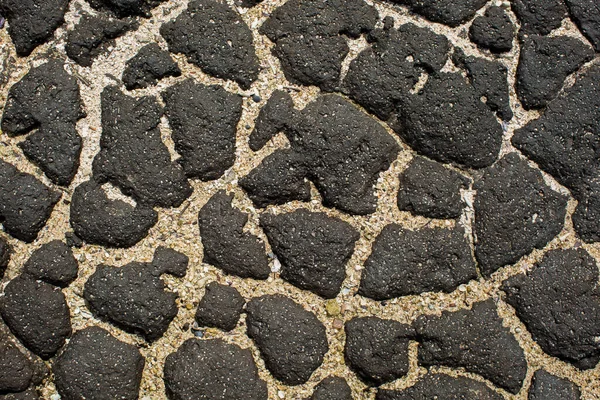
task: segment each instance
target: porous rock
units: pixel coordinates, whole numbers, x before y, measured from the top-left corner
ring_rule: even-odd
[[[592,44],[596,52],[600,52],[600,8],[594,0],[565,0],[571,17],[583,34]]]
[[[555,29],[561,26],[562,20],[566,17],[567,11],[564,0],[515,0],[510,3],[513,11],[521,23],[521,33],[527,35],[533,34],[546,35]]]
[[[55,286],[64,287],[68,286],[72,281],[76,279],[78,272],[78,263],[73,254],[72,250],[64,243],[58,240],[54,240],[43,245],[34,251],[23,267],[23,272],[36,279],[44,281]]]
[[[475,18],[469,30],[469,34],[470,40],[482,48],[487,49],[494,53],[501,53],[511,51],[513,44],[513,40],[515,28],[511,20],[502,7],[496,6],[491,6],[486,10],[485,15]]]
[[[225,331],[230,331],[236,327],[241,315],[245,300],[234,287],[220,284],[216,282],[211,282],[205,288],[205,294],[199,304],[195,315],[195,319],[199,326],[210,327],[215,327]]]
[[[315,388],[312,395],[309,400],[353,400],[352,391],[345,379],[337,376],[329,376],[321,381]]]
[[[132,16],[137,16],[150,17],[152,9],[166,0],[91,0],[88,1],[92,7],[99,10],[110,11],[120,18]]]
[[[11,341],[7,335],[0,334],[0,399],[2,393],[17,392],[22,392],[28,388],[32,379],[33,373],[33,366],[29,360]]]
[[[139,89],[154,85],[161,79],[167,77],[176,77],[181,75],[181,71],[176,63],[167,51],[161,49],[159,45],[155,43],[151,43],[141,48],[137,54],[127,62],[122,77],[123,82],[128,90]]]
[[[464,23],[473,17],[477,11],[487,3],[487,0],[467,0],[457,3],[453,0],[438,0],[434,1],[412,0],[390,0],[399,4],[406,5],[415,13],[421,15],[431,21],[445,24],[452,27],[456,27]]]
[[[6,239],[0,236],[0,279],[2,279],[7,268],[11,257],[12,252],[12,248]]]
[[[560,378],[541,369],[536,371],[533,377],[531,386],[528,393],[528,400],[580,400],[580,392],[579,387],[569,380],[564,378]]]

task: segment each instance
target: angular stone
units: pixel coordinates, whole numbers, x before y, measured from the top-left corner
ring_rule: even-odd
[[[11,257],[12,252],[12,248],[8,242],[4,238],[0,237],[0,279],[2,279],[7,268]]]
[[[521,23],[521,33],[528,35],[532,34],[547,35],[553,30],[561,26],[562,20],[566,17],[567,11],[564,0],[513,0],[511,4],[512,9]]]
[[[583,34],[592,44],[596,52],[600,52],[600,9],[594,0],[565,0],[571,17]]]
[[[161,49],[159,45],[154,42],[141,48],[139,52],[134,57],[127,61],[122,77],[123,82],[128,90],[144,88],[154,85],[161,79],[167,77],[176,77],[181,75],[181,71],[176,63],[167,51]]]
[[[315,388],[312,395],[309,400],[353,400],[351,389],[344,378],[336,376],[329,376],[321,381]]]
[[[181,278],[185,276],[186,274],[189,262],[189,257],[184,254],[169,248],[160,246],[155,250],[152,264],[157,274],[169,274]]]
[[[13,392],[20,392],[25,390],[29,387],[33,374],[33,366],[29,360],[11,341],[7,336],[0,334],[0,398],[2,393]]]
[[[43,245],[35,251],[32,254],[23,267],[23,272],[35,278],[56,286],[62,287],[66,287],[77,277],[79,264],[73,255],[72,249],[59,240],[54,240]]]
[[[115,14],[120,18],[134,16],[150,17],[152,9],[166,0],[125,0],[127,1],[119,0],[87,0],[94,9],[110,11]]]
[[[434,1],[412,0],[390,0],[399,4],[406,5],[415,13],[421,15],[431,21],[445,24],[452,27],[456,27],[464,23],[473,17],[477,11],[487,3],[487,0],[465,0],[457,3],[453,0],[438,0]]]
[[[503,8],[498,6],[491,6],[486,10],[485,15],[475,18],[469,30],[469,36],[471,40],[481,48],[488,49],[494,53],[501,53],[510,51],[513,46],[513,40],[515,31],[515,27]]]
[[[533,377],[531,386],[528,395],[528,400],[580,400],[580,391],[577,385],[567,379],[557,377],[541,369],[536,371]]]
[[[199,326],[211,327],[215,327],[225,331],[233,330],[237,325],[240,318],[245,301],[244,299],[235,288],[225,285],[221,285],[216,282],[211,282],[206,286],[205,294],[200,302],[195,315],[195,319]]]

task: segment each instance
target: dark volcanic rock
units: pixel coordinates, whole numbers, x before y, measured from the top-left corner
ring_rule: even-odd
[[[15,46],[17,54],[22,57],[27,56],[39,45],[44,43],[52,37],[54,32],[64,21],[64,16],[70,0],[46,0],[42,1],[34,0],[0,0],[0,12],[9,22],[8,32]]]
[[[356,38],[374,28],[378,16],[375,8],[366,4],[363,0],[315,0],[311,1],[291,0],[275,10],[258,31],[275,43],[273,54],[280,59],[284,74],[290,82],[303,85],[315,85],[326,91],[335,91],[338,87],[342,64],[349,51],[347,40],[342,35]]]
[[[594,56],[593,50],[586,44],[578,39],[566,36],[549,37],[535,36],[525,38],[521,48],[519,64],[517,69],[516,92],[524,108],[528,109],[545,107],[549,101],[556,97],[562,87],[567,76],[576,71],[585,63],[591,60]]]
[[[322,380],[315,388],[312,395],[309,400],[353,400],[351,389],[344,378],[336,376],[331,376]]]
[[[357,373],[360,378],[369,384],[377,386],[397,379],[407,374],[409,367],[408,351],[409,341],[415,337],[414,329],[408,325],[402,324],[396,321],[383,319],[375,317],[364,317],[351,319],[345,326],[346,340],[344,351],[345,359],[349,367]]]
[[[78,64],[85,67],[90,67],[96,57],[103,53],[111,46],[115,44],[115,39],[130,31],[135,30],[140,26],[137,21],[128,19],[121,20],[102,14],[95,16],[88,14],[84,14],[73,30],[69,32],[65,48],[67,55]]]
[[[378,300],[382,300],[409,295],[415,295],[425,292],[438,291],[451,292],[461,284],[477,278],[476,266],[463,228],[458,226],[452,229],[426,228],[416,231],[404,230],[400,225],[390,224],[385,227],[374,243],[371,254],[365,263],[358,294]]]
[[[8,242],[4,238],[0,237],[0,279],[2,279],[7,268],[11,257],[12,248]]]
[[[195,319],[199,326],[215,327],[225,331],[229,331],[235,328],[240,318],[245,301],[244,299],[235,288],[225,285],[221,285],[216,282],[212,282],[206,286],[205,294],[200,302],[195,315]]]
[[[12,392],[20,392],[26,390],[29,386],[33,376],[33,366],[30,361],[11,341],[7,335],[0,334],[0,399],[3,393]]]
[[[572,18],[586,38],[592,43],[596,52],[600,52],[600,8],[595,0],[565,0]]]
[[[160,246],[155,250],[152,265],[158,274],[169,274],[181,278],[185,276],[186,274],[189,262],[189,258],[184,254],[169,248]]]
[[[261,215],[260,224],[268,238],[271,247],[281,263],[281,278],[300,288],[312,291],[326,298],[334,298],[339,292],[346,275],[346,265],[353,253],[355,243],[360,237],[359,233],[348,223],[328,216],[324,213],[310,212],[305,209],[299,209],[290,213],[274,215],[266,213]]]
[[[479,47],[487,49],[495,53],[509,52],[512,48],[515,28],[506,12],[501,7],[495,6],[491,6],[486,11],[485,15],[475,18],[469,30],[469,36],[472,42],[476,43]]]
[[[143,47],[134,57],[127,61],[122,77],[123,82],[128,90],[144,88],[154,85],[162,78],[181,75],[181,71],[176,63],[167,51],[161,49],[158,44],[153,43]]]
[[[78,272],[78,263],[74,256],[70,247],[57,239],[43,245],[35,251],[32,254],[23,267],[23,272],[35,278],[56,286],[65,287],[69,285],[72,281],[76,279]]]
[[[161,34],[167,42],[171,52],[185,54],[191,63],[195,64],[208,74],[223,79],[234,80],[244,89],[248,89],[253,82],[257,79],[260,67],[254,48],[252,34],[249,28],[236,12],[226,4],[213,0],[195,0],[190,2],[188,8],[173,21],[163,24],[160,30]]]
[[[503,266],[512,264],[535,249],[541,249],[557,235],[563,228],[566,213],[567,197],[555,191],[544,182],[542,175],[539,171],[531,167],[515,153],[510,153],[493,166],[488,169],[481,179],[474,184],[474,188],[477,192],[474,205],[475,211],[475,220],[474,233],[477,239],[475,246],[475,253],[481,271],[484,276],[489,276]]]
[[[566,17],[567,11],[564,0],[513,0],[511,4],[512,9],[521,23],[521,33],[528,35],[532,34],[547,35],[553,30],[561,26],[562,20]]]
[[[451,0],[437,0],[433,1],[413,0],[390,0],[393,2],[408,6],[413,12],[421,15],[431,21],[445,24],[454,27],[462,24],[474,16],[476,12],[486,4],[488,0],[466,0],[458,2]]]
[[[195,399],[218,400],[234,400],[238,399],[257,400],[267,400],[268,396],[266,383],[259,378],[257,369],[250,350],[241,348],[236,345],[227,343],[219,339],[203,340],[189,339],[181,345],[177,351],[167,356],[164,368],[164,379],[168,398],[174,400]]]
[[[232,167],[235,161],[235,145],[237,125],[242,114],[242,97],[228,92],[219,85],[207,86],[196,83],[191,79],[170,87],[163,95],[166,106],[166,111],[172,131],[171,135],[175,145],[175,150],[182,156],[179,160],[187,177],[192,178],[199,178],[205,181],[217,179],[228,169]]]
[[[135,346],[121,342],[99,327],[92,326],[79,331],[75,333],[64,351],[57,359],[53,366],[56,387],[63,400],[74,400],[83,398],[92,400],[111,399],[133,400],[138,399],[140,384],[145,361],[141,354]]]
[[[398,154],[399,146],[381,125],[338,95],[323,95],[300,111],[271,106],[271,110],[284,113],[285,118],[266,118],[260,119],[266,126],[259,125],[250,137],[250,143],[264,143],[268,140],[265,132],[273,134],[282,129],[290,142],[290,149],[277,150],[248,175],[240,180],[240,184],[247,192],[256,205],[277,204],[309,195],[309,187],[303,178],[312,180],[323,198],[323,204],[328,207],[334,207],[349,213],[362,215],[374,212],[376,208],[376,199],[373,187],[380,173],[389,167]],[[291,103],[286,95],[280,94],[269,101]],[[266,168],[267,163],[271,164],[272,171]],[[285,126],[270,125],[282,122]]]
[[[249,216],[234,208],[232,204],[233,195],[228,195],[222,190],[213,196],[201,209],[198,217],[200,234],[204,250],[204,257],[203,262],[216,266],[227,273],[245,278],[265,279],[270,275],[270,270],[264,244],[258,237],[243,231]]]
[[[248,336],[253,339],[263,358],[266,366],[273,376],[288,385],[298,385],[306,382],[312,374],[321,364],[325,354],[328,350],[328,343],[325,328],[315,315],[290,299],[282,295],[268,295],[251,300],[247,305],[247,317],[246,321]]]
[[[0,394],[0,400],[38,400],[40,399],[35,389],[31,387],[24,391],[16,393]]]
[[[503,326],[493,299],[473,304],[472,310],[462,310],[455,312],[442,312],[441,316],[422,316],[417,319],[414,325],[417,332],[417,339],[421,344],[419,348],[419,363],[424,366],[445,366],[453,368],[463,367],[466,371],[479,374],[496,385],[514,394],[518,393],[526,376],[527,365],[524,353],[509,329]]]
[[[151,17],[151,9],[155,7],[166,0],[87,0],[93,8],[100,10],[105,10],[110,11],[117,15],[120,18],[131,16],[136,16]]]
[[[557,377],[543,370],[538,370],[534,374],[528,396],[528,400],[580,400],[580,391],[577,385],[567,379]]]
[[[461,197],[460,189],[467,189],[470,182],[468,178],[436,162],[417,156],[412,160],[408,166],[399,176],[400,186],[397,200],[399,209],[430,218],[458,218],[461,214],[462,210],[465,205]]]
[[[52,357],[63,345],[65,341],[71,334],[71,326],[69,309],[64,296],[60,289],[44,282],[37,281],[24,275],[22,275],[9,282],[4,291],[4,296],[0,300],[0,313],[6,324],[25,346],[37,355],[45,359]]]
[[[254,6],[262,2],[264,0],[236,0],[236,2],[240,4],[243,7],[249,8]]]
[[[187,180],[181,167],[178,163],[171,161],[171,156],[166,146],[162,141],[158,126],[163,111],[156,99],[150,96],[135,98],[125,95],[117,87],[107,87],[102,93],[102,135],[100,143],[100,151],[93,160],[94,178],[100,182],[110,182],[120,188],[125,195],[132,196],[136,201],[146,205],[166,207],[178,207],[191,195],[193,191]]]
[[[542,260],[526,275],[518,275],[506,281],[502,288],[507,294],[507,302],[515,308],[517,315],[527,327],[533,338],[546,353],[569,362],[582,369],[591,369],[600,361],[600,344],[596,339],[600,334],[600,290],[597,286],[598,278],[598,268],[594,259],[583,249],[549,251]]]
[[[134,206],[120,200],[113,200],[109,199],[102,187],[94,181],[89,181],[81,184],[74,190],[70,212],[70,221],[76,235],[88,243],[111,247],[130,247],[137,243],[147,235],[148,231],[158,221],[158,214],[151,208],[139,205]]]
[[[39,232],[45,225],[55,205],[61,197],[59,193],[48,187],[31,175],[21,172],[11,164],[0,159],[0,220],[5,231],[17,239],[27,242],[35,241]]]
[[[471,399],[484,400],[502,400],[504,397],[491,389],[484,383],[468,378],[460,376],[454,377],[444,374],[435,374],[429,373],[418,380],[416,384],[401,391],[385,390],[379,390],[376,396],[376,400],[422,400],[427,399],[450,400],[467,400]]]

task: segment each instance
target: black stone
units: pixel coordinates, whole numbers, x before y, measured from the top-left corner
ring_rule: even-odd
[[[122,77],[123,82],[128,90],[144,88],[154,85],[161,79],[167,77],[176,77],[181,75],[181,71],[177,64],[171,57],[168,51],[162,50],[158,44],[154,43],[142,47],[134,57],[127,61]]]
[[[175,145],[175,149],[182,157],[178,160],[188,178],[198,178],[205,181],[217,179],[223,175],[225,171],[233,166],[235,159],[236,131],[242,112],[242,98],[227,91],[218,85],[206,86],[196,83],[191,79],[170,87],[163,95],[166,106],[165,110],[172,130],[171,136]]]
[[[502,288],[506,293],[507,302],[515,308],[517,315],[527,327],[533,338],[546,353],[571,363],[582,369],[594,368],[600,359],[600,344],[596,339],[600,334],[600,290],[597,286],[598,278],[598,268],[594,259],[584,249],[550,250],[528,275],[518,275],[507,280]]]
[[[471,254],[471,248],[465,236],[464,229],[458,226],[452,229],[424,228],[416,231],[406,230],[394,223],[386,226],[374,242],[371,254],[365,263],[358,294],[378,300],[383,300],[403,296],[435,291],[451,292],[461,284],[477,278],[477,272],[475,262]]]
[[[434,1],[412,0],[390,0],[399,4],[406,5],[415,13],[421,15],[431,21],[445,24],[452,27],[456,27],[464,23],[473,17],[477,11],[487,3],[487,0],[465,0],[458,3],[453,0],[438,0]]]
[[[84,242],[73,232],[66,232],[65,235],[65,240],[66,244],[70,247],[80,248],[83,246]]]
[[[513,46],[513,40],[515,28],[506,12],[501,7],[495,6],[491,6],[486,10],[485,15],[475,18],[469,30],[469,34],[470,40],[476,44],[481,48],[488,49],[494,53],[501,53],[510,51]]]
[[[145,361],[137,348],[133,345],[124,343],[115,338],[103,329],[93,326],[79,331],[75,333],[64,351],[57,359],[53,366],[55,384],[62,399],[67,400],[74,400],[83,398],[92,399],[98,398],[132,400],[138,399],[140,384]]]
[[[213,0],[194,0],[189,3],[189,7],[173,21],[163,24],[160,30],[161,35],[165,38],[171,52],[185,54],[190,62],[201,68],[205,73],[220,78],[236,81],[242,89],[248,89],[253,82],[257,79],[260,67],[253,43],[253,37],[249,28],[237,13],[226,4]]]
[[[512,264],[535,249],[541,249],[562,230],[565,220],[567,197],[555,191],[544,182],[542,174],[538,170],[531,167],[515,153],[510,153],[486,171],[482,178],[473,184],[477,194],[474,205],[475,215],[474,233],[477,239],[475,246],[475,254],[481,271],[484,276],[489,276],[501,267]]]
[[[496,385],[514,394],[519,393],[527,372],[527,364],[523,350],[508,328],[503,326],[501,319],[498,315],[494,300],[490,299],[473,305],[471,310],[462,310],[454,312],[443,311],[441,316],[420,316],[414,324],[420,344],[418,355],[420,364],[427,367],[432,366],[444,366],[452,368],[464,368],[466,371],[479,374]]]
[[[150,17],[152,9],[166,0],[87,0],[93,8],[100,10],[112,12],[120,18],[134,16]]]
[[[593,59],[594,55],[592,48],[578,39],[566,36],[547,37],[539,36],[531,36],[524,39],[521,49],[519,63],[517,70],[516,91],[520,101],[525,109],[540,108],[545,107],[551,100],[557,96],[562,87],[567,76],[576,71],[585,63]]]
[[[185,277],[189,263],[189,257],[184,254],[170,248],[159,246],[155,251],[152,265],[159,274],[169,274],[180,278]]]
[[[600,52],[600,9],[595,1],[596,0],[565,0],[571,17],[583,34],[592,44],[596,52]]]
[[[537,370],[533,377],[531,386],[528,395],[528,400],[580,400],[580,392],[579,387],[569,380],[564,378],[560,378],[549,373],[543,370]]]
[[[245,301],[244,299],[235,288],[225,285],[221,285],[216,282],[211,282],[205,288],[205,294],[200,302],[195,315],[195,319],[199,326],[211,327],[215,327],[225,331],[233,330],[237,325],[240,318]]]
[[[344,378],[336,376],[329,376],[321,381],[315,388],[312,395],[309,400],[353,400],[351,389]]]
[[[5,238],[0,237],[0,279],[2,279],[7,268],[11,257],[12,252],[12,248]]]
[[[287,385],[298,385],[306,382],[317,368],[322,364],[325,354],[328,350],[328,344],[325,327],[312,312],[306,311],[303,307],[287,297],[280,295],[266,295],[252,300],[248,303],[246,309],[248,314],[246,320],[248,336],[254,341],[259,350],[267,368],[275,378]]]
[[[345,326],[346,340],[344,352],[346,362],[351,369],[357,373],[360,378],[368,384],[377,386],[397,379],[407,374],[409,369],[409,361],[408,357],[409,341],[415,337],[415,332],[412,327],[392,320],[381,319],[376,317],[360,317],[348,321]]]
[[[510,3],[513,10],[521,24],[521,33],[527,35],[533,34],[546,35],[555,29],[561,26],[562,21],[567,15],[567,9],[564,0],[515,0]]]
[[[33,366],[30,361],[11,341],[7,335],[0,334],[0,399],[3,393],[14,392],[22,392],[28,388],[33,376]]]
[[[243,7],[249,8],[254,6],[257,5],[263,1],[264,0],[236,0],[236,2],[240,4]]]
[[[39,398],[38,394],[34,388],[30,387],[24,391],[16,393],[0,394],[0,400],[38,400]]]
[[[164,375],[167,397],[172,400],[195,399],[218,400],[238,399],[257,400],[267,400],[268,394],[266,383],[259,378],[257,369],[250,350],[241,348],[234,344],[227,343],[220,339],[203,340],[195,339],[187,339],[177,351],[167,356],[164,367]]]
[[[52,357],[64,344],[66,339],[72,334],[69,309],[63,293],[59,288],[23,275],[22,275],[9,282],[4,291],[4,296],[0,300],[0,313],[6,324],[17,338],[29,349],[37,355],[45,359]]]
[[[69,285],[72,281],[76,279],[78,272],[78,263],[73,254],[71,248],[59,240],[55,240],[43,245],[35,251],[32,254],[23,267],[23,272],[35,278],[56,286],[65,287]]]
[[[264,230],[273,251],[281,263],[281,278],[302,289],[309,290],[325,298],[334,298],[339,292],[346,275],[346,265],[353,253],[355,243],[360,237],[358,231],[346,222],[319,212],[311,212],[305,209],[299,209],[292,212],[278,215],[266,213],[261,215],[260,224]]]
[[[248,215],[236,209],[232,205],[233,195],[228,195],[223,190],[214,195],[201,209],[198,217],[199,227],[204,253],[203,262],[218,267],[227,273],[245,278],[265,279],[270,275],[270,270],[264,244],[258,237],[243,231],[248,219]]]

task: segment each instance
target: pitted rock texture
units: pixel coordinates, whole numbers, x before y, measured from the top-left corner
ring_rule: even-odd
[[[315,388],[312,395],[308,400],[353,400],[352,392],[348,384],[344,378],[336,376],[331,376],[322,380]]]
[[[151,266],[154,270],[156,274],[169,274],[181,278],[186,275],[189,262],[189,256],[170,248],[162,246],[159,246],[155,251]]]
[[[79,266],[70,247],[58,240],[54,240],[43,245],[35,251],[32,254],[23,267],[23,272],[36,279],[44,281],[55,286],[66,287],[77,277]]]
[[[503,8],[498,6],[491,6],[486,10],[485,14],[474,19],[469,30],[469,36],[472,42],[476,43],[480,47],[489,50],[494,53],[501,53],[510,51],[513,46],[513,40],[515,32],[515,27]]]
[[[12,252],[12,248],[8,242],[4,238],[0,237],[0,280],[3,276],[8,266],[11,256]]]
[[[567,379],[558,377],[549,373],[544,370],[537,370],[532,379],[532,383],[528,393],[528,400],[580,400],[580,391],[577,385]]]
[[[40,398],[34,388],[29,388],[25,390],[26,391],[15,393],[9,393],[4,395],[0,395],[0,399],[3,400],[39,400]]]
[[[584,249],[550,250],[540,262],[528,274],[514,276],[505,282],[502,288],[506,293],[507,302],[515,308],[517,316],[521,319],[534,339],[546,353],[569,362],[582,369],[594,368],[600,359],[600,345],[596,339],[600,334],[600,291],[597,286],[598,278],[598,268],[595,260]]]
[[[281,278],[302,289],[309,290],[325,298],[334,298],[339,292],[346,275],[346,265],[354,251],[354,246],[360,235],[350,224],[322,213],[311,212],[305,209],[299,209],[294,212],[276,215],[267,213],[261,215],[260,224],[264,230],[273,251],[281,263]]]
[[[134,400],[138,398],[140,384],[145,361],[143,357],[135,346],[120,341],[103,329],[93,326],[76,332],[65,349],[56,360],[53,366],[56,386],[62,399],[69,400],[74,400],[83,398],[92,400],[113,399]]]
[[[396,3],[408,6],[413,12],[423,16],[431,21],[440,23],[455,27],[460,25],[466,22],[474,16],[476,12],[486,4],[487,0],[467,0],[457,3],[452,0],[438,0],[434,1],[414,0],[388,0]]]
[[[225,331],[229,331],[235,328],[241,316],[242,310],[245,304],[245,300],[234,287],[220,284],[216,282],[212,282],[205,286],[205,294],[198,306],[195,316],[195,320],[199,326],[208,327],[215,327]]]
[[[189,4],[187,9],[174,20],[163,24],[160,30],[161,34],[167,42],[171,53],[184,53],[190,62],[198,66],[206,73],[215,77],[235,81],[244,89],[248,89],[253,82],[257,79],[260,68],[255,52],[251,31],[236,12],[228,5],[215,0],[193,0]]]
[[[248,336],[253,340],[258,348],[268,370],[275,378],[288,385],[298,385],[306,382],[323,361],[324,356],[329,348],[325,327],[312,312],[306,311],[303,307],[287,297],[280,295],[266,295],[252,300],[246,305],[247,316],[246,320]]]
[[[345,324],[346,341],[344,351],[346,362],[351,369],[357,373],[360,378],[368,384],[377,386],[400,378],[407,374],[409,369],[408,348],[410,340],[415,338],[415,332],[412,327],[392,320],[387,320],[374,317],[359,317],[351,320]]]
[[[593,0],[565,0],[569,10],[570,16],[577,25],[583,34],[592,44],[596,52],[600,52],[600,6]]]
[[[150,17],[152,9],[166,0],[91,0],[87,0],[90,5],[95,9],[109,11],[121,18],[131,16],[137,16]]]
[[[201,340],[197,339],[187,339],[177,351],[167,356],[164,368],[164,379],[168,398],[175,400],[197,399],[216,400],[233,400],[237,399],[260,400],[267,400],[268,396],[266,384],[260,378],[250,350],[241,348],[236,345],[227,343],[220,339]]]
[[[382,300],[433,291],[451,292],[461,284],[477,278],[476,266],[463,228],[458,226],[450,229],[428,228],[412,231],[395,224],[390,224],[385,227],[375,241],[370,256],[365,262],[358,294],[378,300]]]
[[[153,43],[143,47],[134,57],[127,61],[122,77],[123,82],[128,90],[140,89],[154,85],[161,79],[167,77],[176,77],[181,75],[181,71],[177,64],[171,57],[167,51],[161,49],[158,44]]]
[[[33,366],[30,361],[11,341],[7,335],[0,334],[0,398],[5,393],[22,392],[28,388],[33,376]]]
[[[515,0],[510,3],[513,10],[521,24],[521,33],[527,35],[535,34],[546,35],[555,29],[561,26],[562,21],[567,15],[567,10],[564,0]]]
[[[514,394],[519,393],[527,372],[527,364],[523,350],[507,328],[503,326],[502,321],[498,315],[494,299],[473,304],[472,309],[453,312],[444,311],[440,316],[422,316],[417,319],[414,325],[417,333],[417,339],[420,343],[418,355],[420,364],[426,367],[439,365],[454,368],[463,367],[466,371],[479,374],[496,385]]]

